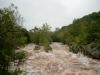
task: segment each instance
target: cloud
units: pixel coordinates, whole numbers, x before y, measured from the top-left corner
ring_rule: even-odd
[[[98,11],[100,10],[100,0],[7,0],[3,1],[5,0],[0,0],[0,7],[3,6],[11,4],[9,3],[14,3],[17,7],[18,5],[19,11],[24,18],[25,22],[24,20],[24,25],[27,29],[31,29],[35,26],[40,26],[44,23],[46,22],[52,26],[53,27],[52,29],[56,28],[57,27],[61,27],[61,26],[70,24],[73,20],[75,18],[79,18],[83,16],[93,12]]]
[[[9,0],[0,0],[0,8],[7,7],[10,5],[11,1]]]

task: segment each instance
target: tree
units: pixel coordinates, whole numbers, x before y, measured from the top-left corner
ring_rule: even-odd
[[[26,43],[27,41],[27,37],[28,39],[27,34],[27,30],[23,28],[22,29],[21,23],[22,25],[21,17],[17,15],[19,15],[17,10],[14,6],[13,4],[12,6],[11,6],[8,8],[6,8],[0,9],[0,75],[9,75],[11,74],[10,67],[10,63],[13,62],[14,62],[15,58],[16,50],[15,52],[16,47],[22,44],[22,45]]]

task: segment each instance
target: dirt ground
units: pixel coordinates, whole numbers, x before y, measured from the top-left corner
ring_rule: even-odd
[[[34,50],[35,45],[34,44],[30,44],[21,49],[22,50],[26,51],[28,54],[28,58],[25,62],[21,67],[21,68],[24,72],[23,71],[22,75],[100,75],[100,61],[91,59],[86,57],[86,56],[81,55],[80,53],[76,54],[75,54],[71,52],[69,52],[69,48],[67,46],[60,43],[54,42],[56,43],[52,43],[50,46],[52,47],[52,51],[48,53],[44,52],[42,47],[41,50],[37,52],[38,51]]]

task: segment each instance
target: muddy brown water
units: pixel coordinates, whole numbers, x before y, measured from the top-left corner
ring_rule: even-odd
[[[50,45],[52,47],[52,51],[48,53],[47,53],[43,51],[43,48],[41,48],[41,50],[37,52],[34,49],[35,45],[33,44],[29,44],[23,48],[20,49],[23,50],[27,52],[28,53],[28,57],[24,64],[19,67],[23,70],[23,71],[22,75],[100,75],[100,61],[91,59],[92,58],[87,58],[87,57],[80,54],[75,54],[69,51],[69,48],[67,46],[60,43],[55,42]]]

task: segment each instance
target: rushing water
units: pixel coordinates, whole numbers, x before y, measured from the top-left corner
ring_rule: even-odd
[[[23,74],[22,75],[26,74],[27,75],[100,75],[100,61],[91,59],[84,56],[80,54],[76,54],[69,52],[69,48],[67,46],[63,45],[60,43],[52,43],[51,45],[52,49],[54,50],[48,53],[45,52],[44,53],[43,48],[39,51],[37,53],[34,49],[35,44],[34,46],[34,44],[30,44],[26,46],[27,47],[20,49],[23,50],[24,50],[28,52],[28,58],[22,66],[20,66],[23,71]]]

